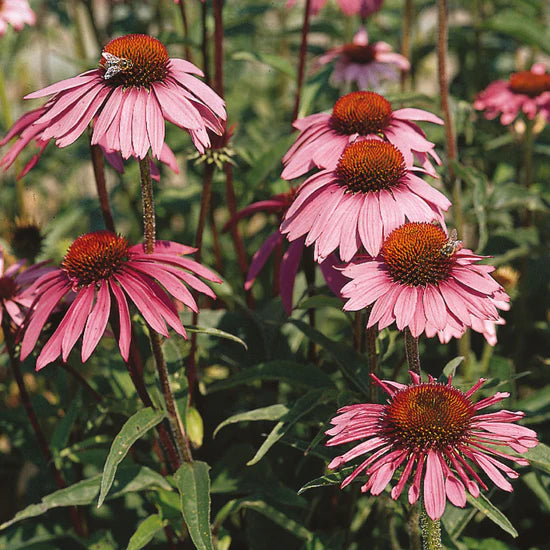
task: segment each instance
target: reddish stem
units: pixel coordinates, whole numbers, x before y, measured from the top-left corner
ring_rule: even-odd
[[[24,381],[20,368],[20,363],[16,356],[13,337],[8,319],[5,312],[2,324],[4,339],[8,353],[12,371],[19,390],[19,394],[28,418],[39,444],[42,453],[58,488],[63,489],[67,487],[66,483],[61,473],[56,466],[54,459],[45,436],[40,426]],[[77,534],[82,537],[87,536],[86,530],[78,511],[79,510],[73,505],[69,510],[70,519]]]
[[[311,0],[306,0],[303,23],[299,62],[297,78],[297,87],[296,91],[295,102],[292,119],[294,122],[298,115],[303,84],[305,69],[306,58],[309,28],[310,12]]]
[[[209,58],[208,47],[209,40],[207,26],[207,2],[202,2],[201,5],[202,10],[201,14],[202,28],[202,41],[201,48],[202,52],[203,64],[204,80],[206,84],[210,84]]]
[[[115,232],[115,228],[114,221],[109,201],[108,193],[105,180],[104,159],[103,153],[99,145],[90,145],[92,163],[102,216],[107,230]]]
[[[180,0],[179,4],[182,20],[184,31],[184,37],[186,41],[184,48],[186,59],[192,63],[192,55],[190,47],[188,43],[189,37],[188,21],[185,9],[185,0]]]

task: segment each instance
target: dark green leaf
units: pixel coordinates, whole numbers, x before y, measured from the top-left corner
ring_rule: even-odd
[[[180,504],[182,513],[195,547],[199,550],[213,550],[210,522],[210,481],[208,471],[210,467],[206,463],[196,461],[192,463],[185,463],[180,467],[174,476],[177,488],[181,496]]]
[[[203,334],[233,341],[238,343],[248,350],[248,346],[243,340],[232,334],[219,329],[214,328],[193,326],[186,325],[185,330],[192,333]]]
[[[526,453],[522,454],[523,457],[528,459],[533,467],[546,473],[550,474],[550,447],[540,442],[535,448],[529,449]]]
[[[280,438],[284,436],[295,423],[303,416],[309,412],[322,402],[323,390],[313,390],[297,400],[291,408],[284,416],[281,421],[277,423],[251,460],[246,463],[249,466],[256,464]]]
[[[370,397],[370,381],[368,375],[367,363],[366,359],[349,346],[332,340],[323,334],[302,321],[295,319],[290,319],[289,322],[293,324],[307,336],[311,340],[325,349],[332,357],[346,377],[354,384],[359,391]]]
[[[270,406],[261,408],[236,414],[228,418],[217,426],[213,434],[214,437],[224,426],[235,423],[246,421],[278,420],[290,410],[285,405],[279,404]]]
[[[516,538],[518,534],[514,527],[502,512],[489,501],[489,499],[482,494],[477,498],[475,498],[468,493],[466,493],[467,501],[485,516],[495,523],[502,529],[513,537]]]
[[[51,509],[70,506],[87,505],[91,504],[99,493],[102,475],[99,474],[91,478],[79,482],[73,485],[43,497],[41,503],[31,505],[16,514],[14,518],[0,525],[0,531],[24,519],[40,516]],[[169,490],[170,486],[161,475],[146,467],[130,466],[119,468],[117,480],[113,483],[114,490],[109,496],[109,500],[131,492],[149,489],[160,488]]]
[[[276,360],[260,364],[244,369],[235,375],[227,379],[211,384],[207,389],[208,394],[234,387],[242,384],[251,383],[260,380],[277,380],[286,381],[293,384],[301,384],[308,387],[321,388],[328,387],[334,387],[331,379],[317,367],[313,365],[284,360]]]
[[[155,514],[150,516],[140,524],[128,543],[127,550],[139,550],[145,547],[166,524],[159,515]]]
[[[118,434],[113,441],[109,454],[105,463],[101,484],[101,489],[98,501],[98,507],[101,506],[113,483],[118,466],[124,458],[135,441],[142,437],[147,431],[161,422],[165,417],[164,411],[157,411],[149,407],[137,412],[130,418],[126,422]]]
[[[304,492],[310,489],[329,486],[340,485],[346,477],[354,471],[355,467],[351,466],[331,473],[326,474],[307,483],[300,488],[297,495],[300,495]]]

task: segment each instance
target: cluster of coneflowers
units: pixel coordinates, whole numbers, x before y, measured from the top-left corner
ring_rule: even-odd
[[[281,262],[280,291],[286,312],[291,313],[294,281],[303,251],[310,246],[330,289],[345,300],[344,311],[367,310],[367,330],[380,330],[393,324],[405,335],[412,385],[371,377],[389,396],[386,404],[367,403],[343,407],[332,421],[328,446],[359,442],[328,465],[332,469],[366,455],[362,463],[342,483],[343,488],[361,475],[367,476],[360,490],[380,495],[399,471],[397,482],[390,493],[397,500],[408,483],[408,501],[413,505],[420,497],[431,520],[441,518],[447,501],[464,508],[468,491],[475,498],[488,486],[481,473],[503,490],[513,490],[507,479],[519,476],[502,459],[526,466],[527,460],[502,451],[507,446],[519,454],[538,444],[535,431],[513,424],[524,416],[520,411],[479,412],[510,395],[502,392],[476,402],[471,398],[484,382],[483,378],[466,392],[434,379],[421,382],[417,344],[419,335],[438,336],[442,344],[461,337],[468,328],[483,334],[491,345],[495,344],[496,325],[504,323],[498,312],[509,308],[507,292],[490,275],[494,267],[479,263],[484,258],[465,248],[454,230],[449,232],[443,216],[452,203],[423,178],[437,178],[433,164],[441,164],[435,148],[415,122],[444,123],[434,114],[414,108],[393,109],[389,101],[374,91],[356,91],[339,98],[330,113],[319,113],[294,121],[300,135],[283,159],[283,179],[290,180],[308,175],[301,185],[290,192],[246,207],[232,222],[258,211],[277,212],[282,222],[279,229],[268,238],[253,258],[247,284],[251,284],[269,255],[286,237],[290,244]]]
[[[441,518],[447,500],[460,507],[466,504],[466,490],[475,498],[487,485],[481,474],[506,491],[513,490],[506,478],[518,476],[502,459],[524,465],[528,461],[501,451],[505,446],[520,454],[537,444],[536,432],[515,424],[524,413],[501,410],[492,414],[479,412],[507,397],[503,392],[476,402],[471,398],[483,380],[464,393],[450,384],[421,380],[416,347],[419,335],[438,336],[442,343],[462,336],[469,327],[494,342],[495,324],[504,323],[497,310],[508,308],[509,297],[490,274],[494,268],[479,262],[484,258],[465,248],[455,233],[446,228],[444,214],[452,203],[423,177],[436,178],[435,164],[441,164],[435,148],[415,122],[443,123],[436,115],[412,107],[395,110],[384,97],[372,91],[356,91],[339,98],[331,113],[318,113],[295,121],[298,139],[285,156],[282,177],[288,180],[308,176],[298,188],[245,208],[231,223],[259,210],[279,213],[282,222],[253,258],[245,286],[248,290],[271,252],[282,248],[285,237],[290,243],[280,262],[280,290],[286,312],[291,313],[293,284],[304,250],[310,246],[330,288],[345,300],[345,311],[368,310],[367,330],[382,329],[393,324],[405,334],[410,361],[412,385],[371,377],[390,397],[385,404],[368,403],[343,407],[332,421],[328,445],[361,442],[329,463],[331,469],[368,454],[342,486],[365,474],[362,491],[380,495],[399,471],[391,496],[397,500],[407,484],[410,504],[422,497],[427,514],[434,520]],[[37,350],[37,370],[61,357],[64,362],[81,338],[81,361],[89,359],[110,323],[125,362],[131,357],[132,335],[130,304],[136,306],[154,335],[168,336],[167,326],[186,337],[174,299],[195,312],[198,308],[191,290],[216,297],[205,281],[220,282],[214,273],[188,257],[195,249],[175,242],[156,241],[151,182],[151,156],[175,167],[174,157],[165,142],[165,120],[187,131],[200,154],[211,145],[210,133],[221,135],[225,130],[226,114],[223,99],[196,77],[203,73],[187,60],[170,58],[163,44],[148,35],[131,35],[114,39],[104,47],[98,67],[28,95],[27,99],[50,97],[44,105],[22,116],[0,144],[18,138],[0,163],[8,168],[27,145],[35,145],[39,151],[23,169],[23,174],[33,168],[51,139],[61,148],[70,145],[91,127],[91,145],[101,147],[107,159],[120,169],[122,159],[136,158],[141,168],[146,242],[132,245],[112,228],[79,236],[69,248],[59,268],[40,263],[25,269],[22,261],[4,270],[0,254],[0,319],[6,338],[19,339],[21,360]],[[528,72],[514,74],[508,83],[492,85],[475,103],[492,117],[502,112],[502,123],[509,124],[522,109],[530,119],[540,112],[549,118],[549,75],[538,65]],[[379,43],[369,46],[365,30],[360,30],[352,44],[331,53],[324,61],[343,55],[349,64],[336,70],[336,77],[368,86],[388,75],[384,62],[406,71],[408,62]],[[381,2],[341,2],[343,11],[354,4],[364,17],[380,7]],[[42,338],[54,311],[61,313],[61,320],[47,339]],[[355,67],[371,63],[370,79]]]

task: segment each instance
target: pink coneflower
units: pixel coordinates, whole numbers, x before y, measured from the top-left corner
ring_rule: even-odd
[[[63,298],[70,296],[73,300],[63,319],[38,356],[36,370],[40,369],[60,356],[65,361],[79,337],[83,334],[81,357],[83,362],[89,358],[104,332],[110,315],[117,313],[120,328],[119,347],[124,360],[128,359],[131,329],[128,302],[129,297],[152,329],[167,337],[166,323],[182,336],[186,337],[186,333],[168,293],[191,309],[197,312],[197,305],[186,285],[215,299],[213,291],[195,275],[214,282],[221,282],[209,269],[181,255],[193,253],[196,249],[169,241],[157,241],[154,253],[146,254],[141,244],[130,247],[126,238],[108,231],[99,231],[82,235],[69,248],[60,268],[36,281],[26,292],[39,295],[33,306],[33,313],[26,325],[21,347],[21,360],[25,359],[32,351],[51,312]]]
[[[0,0],[0,36],[3,36],[6,32],[8,22],[17,31],[21,31],[25,24],[30,25],[35,25],[36,21],[35,15],[29,5],[27,0]]]
[[[281,177],[288,180],[299,177],[314,168],[334,168],[346,147],[357,140],[381,137],[397,146],[403,154],[408,165],[412,165],[415,156],[429,174],[435,175],[435,171],[430,161],[430,157],[438,164],[442,164],[435,150],[435,145],[426,139],[425,135],[413,120],[444,124],[440,118],[426,111],[413,108],[406,108],[393,111],[390,103],[382,96],[374,92],[362,91],[351,93],[341,97],[335,104],[332,113],[317,113],[295,121],[293,126],[301,131],[296,141],[283,158],[284,168]]]
[[[305,243],[305,238],[298,238],[290,244],[282,257],[279,275],[279,290],[285,312],[290,315],[292,311],[294,283],[304,251]],[[281,218],[288,209],[295,197],[296,189],[290,192],[276,195],[269,199],[251,204],[238,212],[226,225],[224,230],[236,223],[243,218],[258,212],[275,213]],[[250,290],[256,278],[273,252],[281,249],[286,239],[278,228],[264,242],[254,255],[252,259],[245,283],[245,290]],[[341,297],[340,290],[347,281],[334,267],[338,262],[338,258],[332,253],[319,266],[329,288],[336,296]]]
[[[42,143],[54,138],[58,147],[70,146],[93,121],[92,145],[102,143],[108,151],[120,151],[124,158],[134,157],[143,159],[151,148],[154,157],[160,157],[164,141],[166,120],[188,131],[196,148],[202,153],[210,144],[207,129],[221,133],[226,115],[223,100],[205,84],[192,75],[203,75],[200,70],[188,61],[170,58],[163,43],[147,35],[135,34],[113,39],[103,50],[99,67],[27,95],[27,99],[38,98],[54,94],[44,107],[44,112],[31,123],[41,128],[40,139]]]
[[[479,110],[484,110],[486,119],[494,119],[501,113],[500,120],[504,126],[513,122],[521,110],[529,119],[533,119],[540,112],[549,123],[550,121],[550,75],[546,71],[545,64],[537,63],[532,66],[530,70],[513,73],[508,81],[500,80],[493,82],[484,90],[478,94],[474,103],[474,107]]]
[[[364,19],[381,8],[383,0],[337,0],[338,5],[343,13],[348,16],[357,15]],[[325,5],[326,0],[312,0],[310,4],[310,11],[311,15],[317,15]],[[285,7],[288,8],[292,7],[296,4],[296,0],[287,0]],[[180,0],[176,0],[177,4]]]
[[[281,230],[291,242],[307,234],[305,246],[315,243],[315,259],[323,260],[338,247],[341,260],[349,262],[362,245],[371,256],[377,256],[384,239],[407,219],[411,221],[422,221],[435,219],[444,224],[442,210],[447,210],[451,203],[446,197],[412,172],[412,168],[406,165],[403,154],[393,144],[380,140],[371,139],[355,142],[346,148],[334,170],[323,170],[307,179],[299,189],[297,197],[286,214]]]
[[[319,58],[319,64],[324,65],[336,60],[332,77],[335,84],[343,84],[350,85],[354,82],[359,89],[378,89],[383,81],[395,81],[399,79],[400,71],[407,71],[411,68],[409,61],[400,54],[393,52],[391,46],[385,42],[377,42],[369,44],[367,31],[362,27],[355,35],[352,42],[330,50]]]
[[[17,120],[4,138],[0,142],[0,147],[5,145],[14,138],[18,137],[15,143],[0,161],[0,165],[6,171],[15,161],[24,148],[31,144],[35,146],[37,150],[18,175],[16,179],[21,179],[36,166],[48,144],[51,140],[42,137],[50,122],[35,123],[49,108],[49,104],[26,113]],[[98,143],[103,151],[105,158],[116,171],[123,173],[124,167],[120,151],[108,148],[106,144],[106,138],[104,134]],[[177,174],[179,170],[175,156],[167,144],[163,143],[158,160],[165,164]],[[160,176],[159,170],[155,163],[151,160],[150,166],[153,179],[158,180]]]
[[[26,260],[21,260],[8,267],[4,272],[4,262],[5,262],[3,249],[0,246],[0,325],[2,324],[4,309],[13,323],[17,326],[21,325],[28,307],[33,303],[33,295],[24,292],[36,279],[49,272],[53,269],[44,262],[33,265],[25,269]]]
[[[503,474],[514,480],[520,475],[499,459],[506,459],[522,466],[530,464],[526,459],[503,453],[500,448],[507,446],[517,453],[523,453],[539,444],[534,430],[513,424],[523,417],[524,413],[505,410],[482,414],[478,412],[509,396],[508,392],[500,392],[474,403],[471,397],[486,380],[482,379],[465,393],[452,386],[450,380],[445,384],[437,383],[431,376],[428,383],[422,383],[419,376],[411,372],[412,384],[407,386],[393,381],[381,380],[371,374],[373,380],[390,396],[386,404],[360,404],[343,407],[330,422],[335,426],[325,433],[332,436],[326,444],[332,446],[357,441],[362,441],[349,451],[333,460],[328,467],[334,469],[362,455],[370,454],[351,475],[344,480],[341,487],[345,487],[363,473],[368,479],[360,491],[378,495],[383,491],[397,471],[401,469],[399,480],[391,491],[392,498],[397,500],[409,480],[408,501],[413,505],[422,493],[427,514],[435,521],[443,515],[447,499],[456,506],[465,507],[467,490],[476,499],[480,493],[479,486],[487,491],[487,486],[476,471],[481,470],[497,486],[506,491],[513,491],[512,487]]]
[[[471,320],[499,322],[498,308],[501,301],[508,302],[509,298],[500,285],[489,275],[495,268],[487,265],[475,265],[483,258],[462,247],[460,241],[448,237],[444,229],[429,223],[408,223],[396,229],[385,239],[378,257],[358,259],[343,270],[343,274],[353,280],[342,288],[342,293],[348,300],[343,309],[354,311],[373,304],[367,327],[378,325],[379,330],[395,322],[399,330],[409,328],[414,338],[425,332],[428,337],[432,337],[437,333],[443,343],[450,336],[459,337],[467,326],[478,330],[478,321]]]

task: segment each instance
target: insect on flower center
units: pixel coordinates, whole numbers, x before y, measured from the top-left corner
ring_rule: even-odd
[[[105,70],[104,78],[114,86],[135,87],[144,87],[148,89],[154,82],[163,81],[167,74],[169,57],[165,46],[158,40],[147,35],[139,34],[132,34],[111,40],[104,48],[99,66]]]
[[[357,133],[361,135],[374,134],[379,133],[387,127],[391,120],[392,111],[391,104],[382,96],[374,92],[364,91],[357,91],[346,95],[340,98],[334,105],[330,123],[335,130],[342,134],[349,135]]]
[[[437,383],[424,383],[414,386],[410,386],[396,394],[392,400],[386,407],[383,418],[383,422],[386,428],[386,436],[391,438],[406,448],[420,450],[434,448],[441,450],[449,446],[459,444],[468,434],[471,420],[475,413],[474,406],[466,396],[458,389]]]
[[[443,229],[430,223],[406,223],[392,232],[386,239],[382,247],[381,252],[391,276],[395,282],[412,286],[425,286],[429,284],[435,284],[447,278],[455,262],[455,252],[460,249],[459,241],[454,241],[448,238]]]
[[[341,185],[345,186],[347,192],[356,193],[376,192],[385,189],[389,189],[398,184],[406,173],[406,168],[404,158],[400,151],[390,143],[377,140],[366,140],[353,143],[346,148],[340,159],[336,168],[336,172],[339,176]]]
[[[109,278],[118,271],[128,258],[128,251],[129,245],[126,238],[108,231],[98,231],[92,233],[84,234],[74,241],[67,252],[62,263],[62,267],[74,284],[81,287]]]
[[[550,91],[550,74],[545,73],[541,74],[534,73],[530,71],[521,71],[511,75],[509,83],[513,92],[527,95],[531,97],[535,97],[547,91]]]
[[[371,63],[375,60],[375,56],[376,52],[372,45],[363,45],[351,43],[347,43],[342,48],[342,54],[348,58],[352,63],[363,64],[367,64]]]
[[[0,277],[0,300],[8,300],[12,298],[16,295],[18,289],[18,285],[12,277],[6,276],[2,276],[4,277]]]

